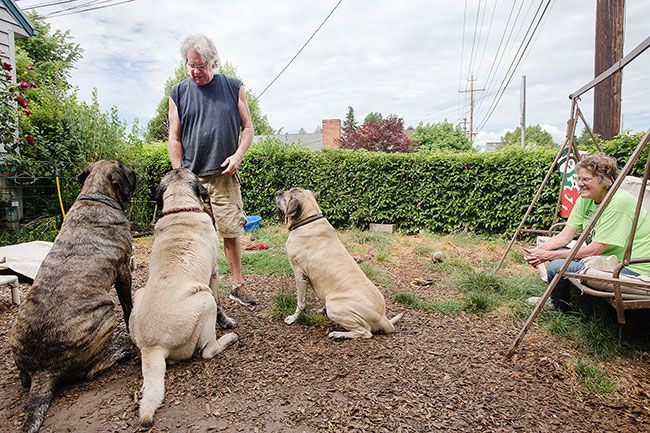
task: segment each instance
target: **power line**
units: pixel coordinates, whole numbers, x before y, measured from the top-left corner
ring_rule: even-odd
[[[465,0],[464,4],[463,21],[463,29],[461,47],[461,58],[459,74],[458,84],[458,88],[460,91],[461,86],[463,71],[464,53],[464,49],[466,29],[467,2],[467,0]],[[458,101],[458,111],[460,111],[461,103],[461,97],[459,92]]]
[[[507,22],[501,37],[497,51],[494,58],[487,77],[485,80],[485,88],[490,89],[497,75],[497,72],[501,67],[502,62],[507,50],[507,47],[510,42],[512,35],[520,16],[525,0],[521,0],[521,4],[520,4],[511,26],[509,26],[516,4],[518,0],[513,0],[513,4],[510,11]],[[480,110],[483,100],[476,109]],[[504,44],[503,41],[507,33],[507,37]],[[501,50],[502,46],[504,50]]]
[[[114,0],[92,0],[85,3],[78,4],[71,6],[67,8],[61,9],[54,11],[48,13],[48,16],[52,16],[60,14],[69,11],[91,6],[97,4],[103,4],[112,2]]]
[[[472,42],[472,47],[470,55],[469,67],[468,70],[467,76],[468,80],[472,69],[475,47],[477,43],[476,40],[477,35],[478,31],[478,27],[479,17],[481,9],[481,0],[479,0],[477,8],[475,21],[473,37]]]
[[[313,33],[304,44],[287,64],[255,99],[257,101],[271,86],[285,71],[303,50],[327,21],[334,12],[339,6],[343,0],[339,0],[338,2]]]
[[[59,13],[63,11],[56,11],[49,14],[43,15],[40,17],[45,18],[55,18],[67,15],[69,15],[101,9],[128,3],[135,1],[136,0],[125,0],[122,1],[95,7],[61,13]]]
[[[22,10],[30,10],[45,7],[53,6],[61,4],[72,3],[73,3],[79,0],[59,0],[57,1],[50,2],[44,3],[31,5],[23,7]]]
[[[530,32],[538,12],[545,0],[542,0],[525,35],[512,63],[503,79],[496,97],[493,101],[486,115],[477,129],[477,132],[483,128],[493,113],[501,99],[511,80],[519,66],[534,36],[551,4],[552,0],[547,0],[544,9],[537,19],[534,29]],[[528,36],[528,39],[524,47],[523,45]],[[511,75],[508,77],[508,72]],[[518,59],[515,58],[519,55]]]
[[[496,10],[496,6],[499,0],[495,0],[494,5],[491,16],[490,21],[488,28],[486,37],[481,56],[477,70],[477,75],[480,75],[485,54],[491,32],[491,30],[493,23]]]

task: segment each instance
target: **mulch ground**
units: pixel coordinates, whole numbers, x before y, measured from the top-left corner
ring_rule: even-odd
[[[437,431],[606,432],[650,431],[650,356],[646,353],[603,361],[601,366],[617,384],[617,391],[604,398],[589,392],[573,373],[574,363],[583,356],[569,339],[552,337],[534,325],[513,358],[505,362],[503,356],[518,330],[519,324],[497,312],[481,315],[463,313],[447,315],[416,310],[392,302],[388,289],[383,289],[389,317],[406,310],[393,335],[379,335],[369,340],[331,341],[325,335],[336,327],[317,328],[289,325],[268,315],[275,294],[293,287],[293,277],[248,276],[248,281],[258,297],[259,306],[248,308],[224,299],[225,311],[238,322],[239,342],[211,360],[194,359],[167,367],[165,400],[155,416],[154,432],[433,432]],[[138,403],[141,384],[140,360],[135,349],[133,355],[92,381],[71,384],[57,392],[42,427],[42,432],[109,432],[138,431]],[[8,289],[0,294],[0,431],[15,431],[22,420],[27,391],[22,388],[7,342],[18,308],[11,303]],[[425,268],[428,258],[397,250],[398,260],[381,266],[392,275],[400,291],[414,291],[408,281],[432,273]],[[134,290],[143,286],[147,275],[146,264],[151,241],[142,240],[134,242],[139,264],[133,275]],[[454,296],[444,279],[427,288],[418,288],[419,295],[442,299]],[[126,334],[119,311],[119,333]]]

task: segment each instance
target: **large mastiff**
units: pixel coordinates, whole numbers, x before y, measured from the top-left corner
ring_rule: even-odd
[[[310,283],[319,298],[325,304],[327,316],[332,320],[348,330],[347,332],[332,332],[327,335],[331,338],[370,338],[375,331],[390,333],[394,332],[394,325],[401,317],[403,312],[389,320],[385,313],[385,301],[382,294],[363,272],[338,238],[334,229],[324,217],[316,201],[316,197],[311,191],[298,188],[293,188],[287,191],[279,191],[276,195],[276,205],[284,213],[289,232],[286,247],[289,260],[294,273],[297,290],[297,306],[295,312],[283,320],[288,324],[294,323],[305,306],[306,290]]]
[[[27,416],[21,428],[25,432],[35,432],[40,428],[52,398],[56,385],[66,380],[90,378],[114,364],[119,357],[119,352],[110,353],[109,346],[116,323],[114,305],[109,292],[114,283],[126,322],[132,309],[130,261],[132,251],[130,225],[122,210],[122,205],[129,200],[135,189],[135,172],[119,161],[102,160],[92,164],[77,177],[83,186],[80,194],[68,213],[50,252],[45,258],[25,299],[20,306],[11,338],[11,349],[24,386],[31,386],[28,399],[24,407]]]
[[[211,358],[239,339],[235,333],[227,333],[217,340],[215,328],[217,321],[222,328],[232,328],[236,326],[234,321],[226,316],[219,304],[217,273],[217,261],[218,239],[211,214],[208,192],[190,170],[179,168],[171,171],[164,176],[156,195],[162,206],[162,215],[155,227],[155,237],[150,258],[148,280],[145,286],[135,293],[133,311],[130,318],[131,335],[141,352],[142,370],[144,381],[140,412],[140,421],[143,426],[151,426],[155,412],[164,399],[164,379],[167,360],[171,362],[190,358],[199,349],[204,358]]]

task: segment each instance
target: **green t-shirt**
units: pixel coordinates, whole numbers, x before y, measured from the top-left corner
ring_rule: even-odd
[[[615,255],[618,259],[622,260],[630,232],[636,204],[636,198],[627,192],[618,190],[600,217],[587,239],[587,243],[595,242],[610,245],[602,255]],[[642,207],[634,237],[631,258],[650,257],[650,219],[646,210]],[[599,205],[592,200],[579,197],[575,204],[567,221],[567,225],[581,231],[589,222],[597,210]],[[630,264],[629,269],[644,275],[650,275],[650,263]]]

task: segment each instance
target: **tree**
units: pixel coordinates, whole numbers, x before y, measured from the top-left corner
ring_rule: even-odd
[[[533,125],[526,128],[526,134],[525,139],[526,149],[545,148],[557,148],[550,133],[542,129],[540,125]],[[508,132],[501,137],[501,143],[497,150],[513,147],[521,147],[521,127],[517,127],[514,131]]]
[[[305,134],[307,133],[305,129],[301,127],[298,131],[299,134]]]
[[[412,138],[418,145],[418,151],[424,151],[446,150],[457,151],[471,151],[473,149],[465,132],[459,125],[454,126],[446,120],[440,123],[424,124],[420,123],[416,128]]]
[[[51,27],[34,13],[28,17],[37,31],[36,35],[29,38],[16,40],[16,68],[18,80],[27,83],[25,95],[31,115],[20,117],[21,130],[31,132],[27,139],[19,143],[19,148],[13,149],[7,157],[15,164],[37,165],[36,161],[47,161],[55,165],[71,167],[75,171],[84,164],[100,158],[117,158],[128,151],[129,144],[134,144],[126,133],[126,124],[118,119],[116,107],[106,113],[101,111],[96,89],[89,104],[78,100],[76,90],[67,82],[74,63],[82,57],[82,48],[72,40],[68,32],[51,31]]]
[[[30,60],[30,65],[34,67],[34,80],[41,85],[55,84],[67,90],[71,87],[67,81],[74,66],[74,63],[82,58],[83,50],[80,45],[72,41],[69,31],[62,32],[58,30],[51,32],[51,26],[33,10],[27,14],[36,31],[36,35],[28,38],[16,40],[17,56],[20,56],[21,51],[27,55]],[[17,68],[17,74],[23,74],[25,69]],[[18,80],[23,78],[19,75]]]
[[[377,112],[370,112],[365,118],[363,124],[364,125],[374,122],[379,122],[383,120],[383,117],[381,113]]]
[[[145,137],[147,141],[166,141],[168,137],[169,122],[168,121],[168,108],[169,110],[168,98],[171,92],[171,88],[188,77],[186,65],[182,62],[177,67],[172,76],[166,80],[164,87],[164,96],[158,104],[155,115],[148,123]]]
[[[350,128],[352,129],[357,128],[357,123],[355,119],[354,110],[352,106],[348,106],[348,110],[345,121],[344,120],[343,127],[346,128]]]
[[[413,143],[404,133],[403,119],[391,114],[387,119],[365,123],[359,128],[344,128],[340,144],[341,148],[354,149],[365,149],[370,151],[397,152],[410,152],[413,147]]]
[[[168,104],[171,88],[188,77],[187,69],[184,62],[181,62],[170,78],[165,83],[165,88],[163,96],[157,107],[155,116],[148,122],[146,137],[147,141],[166,141],[168,137]],[[274,132],[269,123],[267,116],[262,114],[260,106],[253,92],[247,89],[247,101],[254,129],[256,135],[266,135]],[[217,70],[222,74],[238,78],[236,69],[230,62],[226,62]]]

